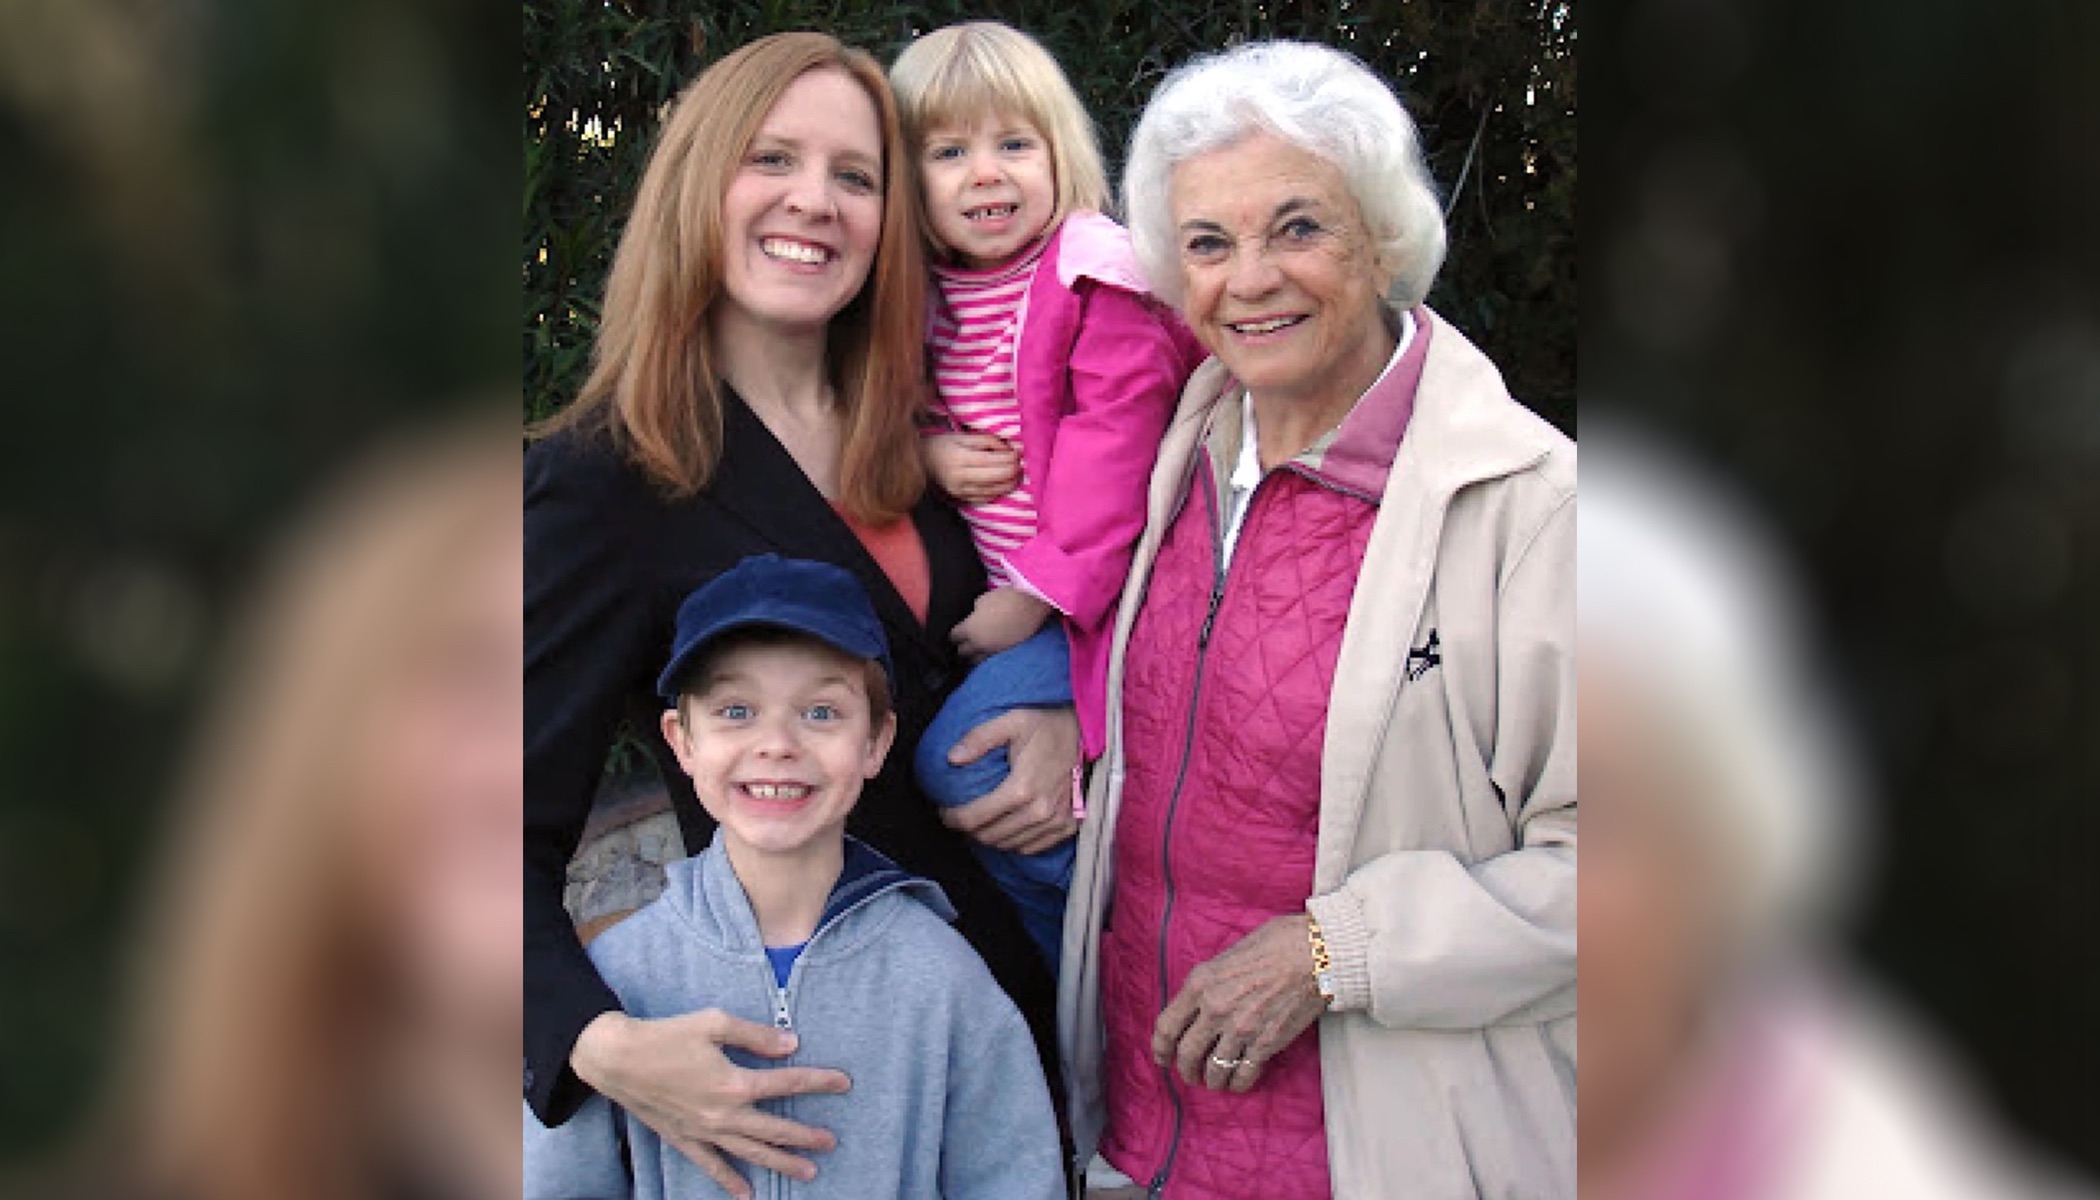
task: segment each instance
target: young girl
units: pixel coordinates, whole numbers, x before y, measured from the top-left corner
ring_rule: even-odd
[[[907,46],[890,71],[922,188],[923,227],[934,261],[928,349],[938,395],[922,446],[930,476],[960,504],[992,585],[953,634],[965,656],[982,662],[952,697],[921,743],[915,764],[927,794],[948,806],[976,800],[1005,778],[1003,751],[958,768],[946,756],[961,734],[999,711],[1019,706],[1075,704],[1086,758],[1098,755],[1105,740],[1105,676],[1112,620],[1143,519],[1146,486],[1160,439],[1183,386],[1204,352],[1176,315],[1152,298],[1122,228],[1101,213],[1109,193],[1091,121],[1060,68],[1035,40],[1000,23],[971,22],[938,29]],[[1072,858],[1071,842],[1028,857],[977,847],[1054,967]]]

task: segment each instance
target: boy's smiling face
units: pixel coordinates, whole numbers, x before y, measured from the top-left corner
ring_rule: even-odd
[[[761,854],[791,857],[836,846],[864,784],[879,772],[896,731],[894,712],[876,722],[868,691],[869,664],[809,639],[733,644],[712,657],[690,683],[677,708],[663,714],[663,731],[682,768],[692,777],[699,800],[733,843]]]

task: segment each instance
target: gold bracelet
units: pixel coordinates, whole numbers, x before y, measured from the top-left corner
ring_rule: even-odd
[[[1319,923],[1316,917],[1308,913],[1308,938],[1312,954],[1314,983],[1326,1006],[1331,1008],[1336,998],[1335,985],[1332,974],[1331,956]]]

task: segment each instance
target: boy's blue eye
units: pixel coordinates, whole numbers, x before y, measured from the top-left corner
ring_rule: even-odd
[[[808,719],[821,722],[826,722],[840,719],[843,715],[836,706],[826,703],[812,704],[807,710],[805,714]]]
[[[739,703],[729,703],[716,708],[716,715],[721,718],[734,721],[748,719],[752,714],[751,708],[747,705]]]

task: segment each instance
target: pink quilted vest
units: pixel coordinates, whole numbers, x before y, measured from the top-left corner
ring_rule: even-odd
[[[1114,1166],[1168,1200],[1330,1197],[1316,1024],[1270,1061],[1259,1085],[1244,1095],[1191,1087],[1150,1060],[1153,1022],[1193,969],[1274,916],[1302,912],[1312,887],[1319,807],[1321,748],[1341,633],[1377,509],[1370,500],[1288,466],[1267,474],[1253,497],[1222,593],[1215,591],[1220,496],[1206,452],[1158,556],[1129,645],[1123,698],[1126,774],[1114,850],[1115,882],[1101,952],[1107,1119],[1102,1151]]]

